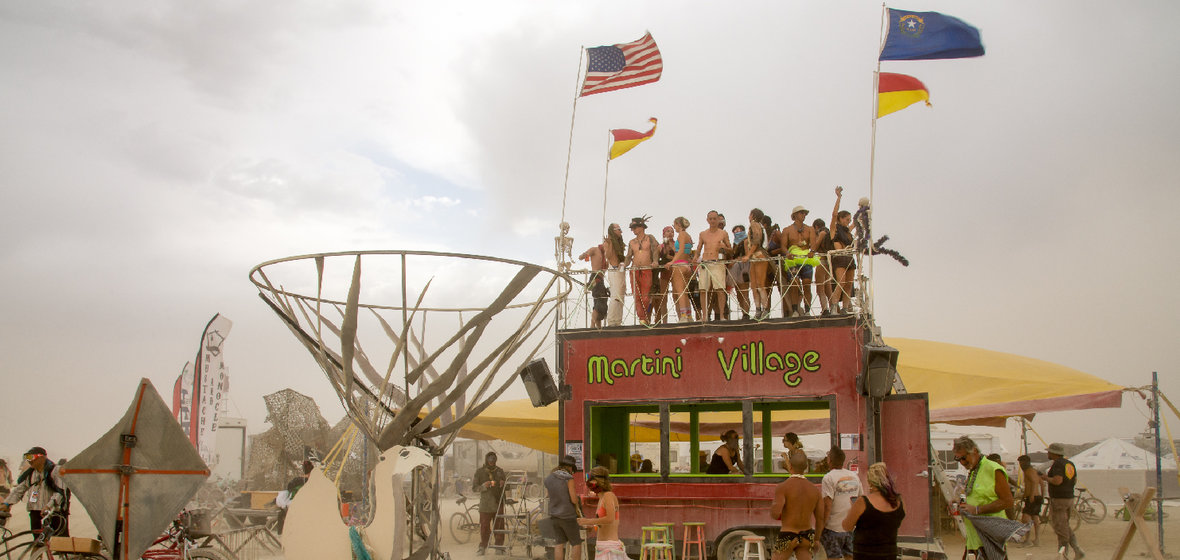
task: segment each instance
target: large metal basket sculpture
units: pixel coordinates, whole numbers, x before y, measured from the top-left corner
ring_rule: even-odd
[[[574,285],[569,277],[557,271],[528,263],[486,256],[434,252],[390,250],[314,254],[274,260],[256,266],[249,274],[262,299],[274,310],[320,365],[351,418],[382,451],[397,445],[417,445],[431,449],[436,456],[454,440],[460,429],[511,386],[514,372],[551,346],[559,305]]]

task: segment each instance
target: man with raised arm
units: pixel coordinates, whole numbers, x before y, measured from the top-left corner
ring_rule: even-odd
[[[708,228],[699,234],[696,252],[696,260],[701,264],[698,275],[702,306],[701,315],[702,322],[709,320],[710,309],[724,310],[726,293],[725,280],[726,267],[722,260],[729,258],[732,248],[727,232],[719,227],[721,220],[716,210],[710,210],[707,215]]]
[[[823,512],[823,503],[820,490],[803,476],[808,467],[807,457],[802,450],[790,450],[788,461],[788,467],[791,474],[787,480],[777,485],[770,513],[773,518],[781,521],[781,529],[772,547],[772,560],[787,560],[793,553],[797,560],[812,560],[812,548],[822,535],[824,525]]]

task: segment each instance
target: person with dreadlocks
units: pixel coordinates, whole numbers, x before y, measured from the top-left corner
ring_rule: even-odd
[[[608,229],[608,234],[604,242],[604,251],[608,265],[607,279],[610,293],[607,312],[607,327],[621,326],[622,321],[622,313],[626,279],[623,267],[625,245],[621,235],[621,226],[617,223],[611,223]]]
[[[675,246],[675,229],[671,226],[665,226],[662,231],[663,240],[658,250],[658,272],[655,276],[655,292],[653,298],[654,321],[658,324],[667,323],[668,311],[667,301],[672,278],[672,272],[669,267],[677,252]]]
[[[624,264],[624,268],[631,268],[632,288],[635,301],[635,309],[638,320],[643,324],[647,324],[652,313],[652,302],[653,268],[657,263],[659,247],[659,243],[653,235],[647,233],[647,223],[649,216],[633,218],[629,227],[636,238],[628,242]]]
[[[897,556],[897,531],[905,515],[904,506],[901,497],[897,491],[895,482],[884,462],[871,464],[867,472],[868,494],[860,497],[847,513],[842,524],[843,531],[853,531],[853,560],[895,560]]]

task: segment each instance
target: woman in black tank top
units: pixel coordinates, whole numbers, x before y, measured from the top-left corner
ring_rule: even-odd
[[[897,556],[897,537],[898,529],[905,515],[904,506],[900,496],[896,491],[893,479],[884,463],[880,462],[870,466],[868,473],[868,495],[862,496],[855,502],[845,518],[842,528],[846,531],[853,531],[853,560],[895,560]]]

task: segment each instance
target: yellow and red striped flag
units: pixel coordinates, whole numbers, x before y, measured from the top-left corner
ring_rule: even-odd
[[[881,72],[878,77],[878,105],[877,116],[881,117],[900,110],[920,101],[925,101],[927,106],[930,106],[928,90],[922,82],[912,76],[901,74]]]
[[[657,119],[653,117],[649,120],[653,125],[651,129],[645,133],[628,129],[613,129],[610,131],[614,139],[609,152],[609,159],[612,160],[622,155],[639,144],[651,138],[654,134],[656,129]]]

